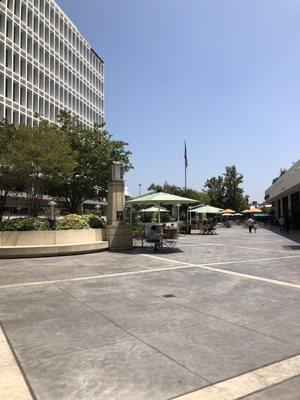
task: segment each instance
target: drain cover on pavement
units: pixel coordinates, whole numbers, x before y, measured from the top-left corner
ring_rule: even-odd
[[[167,294],[165,295],[162,296],[166,298],[170,298],[177,297],[175,295],[171,294]]]

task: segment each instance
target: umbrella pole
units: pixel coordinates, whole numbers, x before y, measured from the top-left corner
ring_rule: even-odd
[[[130,225],[132,225],[132,223],[133,217],[132,219],[133,214],[132,203],[130,206]]]
[[[189,230],[189,207],[187,207],[187,226],[186,233],[189,234],[190,233]]]
[[[161,223],[160,207],[160,203],[158,206],[158,223]]]

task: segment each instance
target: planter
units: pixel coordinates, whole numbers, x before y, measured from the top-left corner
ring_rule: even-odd
[[[84,253],[99,251],[108,249],[108,242],[105,241],[106,237],[105,227],[98,229],[69,230],[61,231],[22,231],[0,232],[0,258],[28,257],[49,256]]]
[[[0,232],[0,246],[24,246],[45,245],[66,244],[70,244],[89,243],[97,241],[101,241],[105,240],[105,231],[104,227],[99,229],[68,230],[52,231],[14,231]]]

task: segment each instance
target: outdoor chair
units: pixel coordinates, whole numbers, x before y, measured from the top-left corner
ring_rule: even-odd
[[[172,248],[176,246],[178,240],[179,234],[177,229],[175,228],[172,228],[168,229],[164,229],[163,232],[163,246],[167,247],[168,248]]]
[[[137,231],[133,231],[133,245],[134,247],[138,247],[140,244],[142,248],[144,243],[145,237],[145,232],[144,230],[141,230]]]
[[[209,234],[213,235],[211,234],[216,234],[216,230],[214,225],[203,225],[201,226],[200,227],[200,232],[198,233],[202,234],[206,234],[209,235]]]

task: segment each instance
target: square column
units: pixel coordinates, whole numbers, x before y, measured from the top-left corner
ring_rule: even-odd
[[[117,250],[132,249],[132,226],[127,224],[125,220],[125,208],[126,204],[125,195],[125,184],[122,177],[121,166],[118,164],[113,164],[112,169],[112,179],[108,185],[108,192],[107,203],[108,201],[107,214],[106,239],[109,243],[110,250]]]

